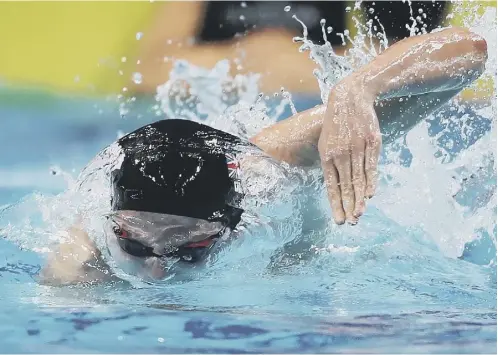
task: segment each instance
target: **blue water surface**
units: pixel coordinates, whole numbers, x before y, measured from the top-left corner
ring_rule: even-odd
[[[53,287],[39,285],[35,278],[44,258],[4,238],[0,239],[0,353],[329,353],[333,352],[420,353],[496,353],[496,245],[496,223],[492,237],[483,231],[477,240],[467,245],[461,258],[448,259],[418,231],[408,231],[382,215],[382,211],[373,209],[363,217],[362,223],[376,225],[382,233],[372,239],[367,248],[352,256],[312,256],[299,260],[287,258],[286,252],[293,245],[283,245],[263,270],[253,271],[248,264],[232,270],[217,269],[197,272],[190,280],[139,288],[123,283],[93,286]],[[60,193],[65,186],[59,175],[51,175],[49,166],[56,165],[67,171],[79,170],[100,150],[116,139],[118,130],[126,132],[157,119],[148,99],[138,102],[126,118],[120,117],[115,102],[52,96],[41,93],[17,93],[4,92],[0,104],[0,140],[4,148],[0,151],[0,206],[14,203],[35,191],[50,194]],[[456,142],[445,154],[454,155],[472,144],[490,128],[490,118],[477,115],[470,108],[464,113],[473,115],[474,135],[464,139],[458,135],[459,128],[441,125],[442,116],[437,116],[429,124],[431,135],[446,130],[439,140],[452,139]],[[319,104],[318,99],[294,97],[296,108],[300,110]],[[400,141],[399,151],[405,158],[405,165],[410,163],[410,150]]]

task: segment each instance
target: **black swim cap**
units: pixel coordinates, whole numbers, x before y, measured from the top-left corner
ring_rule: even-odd
[[[176,215],[196,218],[212,221],[222,221],[233,229],[240,220],[243,211],[239,207],[243,194],[239,188],[237,154],[245,146],[252,145],[237,137],[227,133],[193,121],[174,119],[167,119],[144,126],[118,140],[118,142],[124,153],[124,159],[119,169],[113,171],[111,176],[113,189],[112,204],[113,210],[132,210]]]

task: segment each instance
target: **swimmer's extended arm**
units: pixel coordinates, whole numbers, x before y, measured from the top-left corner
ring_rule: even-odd
[[[40,272],[39,277],[40,283],[48,285],[64,285],[80,283],[92,283],[110,280],[114,278],[107,265],[103,262],[100,252],[91,241],[86,232],[80,227],[76,225],[70,228],[69,233],[70,240],[59,244],[53,252],[49,256],[46,264]]]
[[[326,105],[320,105],[314,108],[306,110],[263,130],[250,140],[275,159],[283,161],[295,166],[312,166],[318,164],[320,160],[317,144],[321,131],[321,127],[326,109]],[[404,135],[425,118],[439,109],[462,89],[456,89],[443,92],[437,92],[404,97],[402,102],[397,99],[378,100],[375,104],[375,109],[379,122],[384,144],[389,143]]]
[[[342,80],[331,90],[325,112],[311,110],[267,129],[253,139],[254,143],[274,157],[291,163],[305,165],[314,161],[318,151],[334,220],[338,225],[347,221],[354,225],[365,211],[365,199],[374,196],[377,182],[377,166],[382,143],[381,128],[388,141],[406,132],[417,123],[440,107],[463,88],[482,75],[487,58],[487,44],[483,38],[465,29],[451,28],[439,32],[408,38],[395,44],[368,64]]]
[[[371,90],[376,98],[375,107],[384,143],[388,143],[406,133],[419,122],[442,106],[482,73],[487,56],[486,40],[465,29],[453,28],[426,35],[408,38],[395,44],[367,65],[343,80],[338,86],[344,87],[352,92],[357,93],[362,85],[363,90]],[[315,108],[304,111],[263,130],[250,140],[274,158],[294,165],[309,166],[319,162],[318,144],[326,108],[324,104]]]

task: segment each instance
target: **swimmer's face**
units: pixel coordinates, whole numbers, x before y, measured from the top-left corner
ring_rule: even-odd
[[[118,211],[108,218],[105,228],[106,239],[109,250],[114,259],[125,272],[147,279],[157,280],[166,277],[168,268],[179,258],[163,256],[186,244],[203,241],[221,232],[225,228],[221,222],[209,222],[204,220],[187,217],[146,212],[128,211]]]

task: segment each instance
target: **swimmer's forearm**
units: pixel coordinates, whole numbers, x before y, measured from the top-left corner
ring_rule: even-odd
[[[339,90],[363,90],[365,100],[377,101],[375,108],[377,114],[384,143],[390,142],[409,131],[416,124],[442,106],[465,86],[469,84],[483,72],[487,56],[487,48],[485,40],[465,29],[448,29],[443,31],[422,36],[411,37],[395,44],[363,68],[342,80],[334,89]],[[252,138],[252,142],[275,159],[281,160],[293,165],[312,165],[318,162],[317,142],[320,136],[326,106],[321,106],[302,112],[265,129]],[[405,97],[402,101],[394,98]]]
[[[264,129],[255,136],[251,138],[251,142],[257,146],[270,156],[277,160],[283,161],[291,165],[304,166],[308,166],[313,165],[318,162],[317,142],[321,131],[325,109],[325,105],[321,105],[299,113],[287,119],[280,121],[275,124]]]
[[[356,73],[346,80],[355,80],[358,86],[363,88],[376,99],[385,99],[436,92],[450,91],[462,89],[480,76],[484,70],[487,57],[487,44],[483,38],[465,29],[451,28],[442,31],[421,36],[410,37],[395,44]]]
[[[80,283],[94,283],[108,280],[113,277],[108,266],[103,262],[100,252],[93,244],[84,230],[77,226],[73,226],[69,231],[69,240],[58,245],[54,251],[49,256],[46,264],[39,273],[39,283],[53,285],[64,285]]]
[[[109,270],[108,266],[106,265],[98,259],[87,260],[80,262],[73,260],[69,260],[57,252],[50,256],[47,264],[43,267],[38,276],[38,280],[41,284],[55,286],[81,284],[83,283],[92,284],[109,281],[115,278],[113,274]]]

